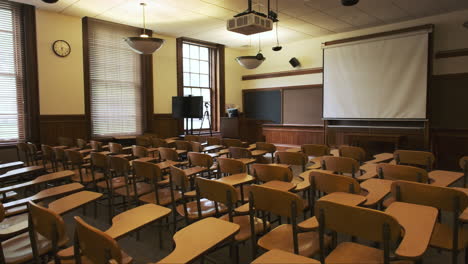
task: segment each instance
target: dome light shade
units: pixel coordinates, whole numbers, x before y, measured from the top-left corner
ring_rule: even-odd
[[[125,38],[125,40],[132,50],[140,54],[151,54],[158,50],[164,43],[164,39],[155,38],[151,37],[143,37],[139,36],[141,37],[129,37]]]
[[[254,69],[258,67],[265,61],[265,57],[262,56],[261,60],[260,58],[259,60],[257,56],[240,56],[236,58],[236,61],[242,66],[247,69]]]

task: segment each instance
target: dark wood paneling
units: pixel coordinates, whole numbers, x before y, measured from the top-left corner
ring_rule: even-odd
[[[453,170],[461,170],[458,163],[460,158],[468,155],[468,129],[434,129],[432,133],[433,151],[436,157],[436,166],[438,169]]]
[[[273,78],[289,76],[301,75],[314,74],[321,73],[323,72],[323,68],[319,67],[321,68],[316,68],[302,69],[296,70],[284,71],[269,73],[256,74],[250,75],[246,75],[242,76],[242,80],[251,80],[269,78]]]
[[[57,138],[62,136],[65,137],[69,137],[75,139],[80,138],[87,139],[87,125],[85,115],[40,115],[40,127],[41,143],[53,145],[57,144]]]
[[[263,135],[265,136],[266,142],[283,145],[292,145],[313,144],[324,144],[323,127],[311,126],[298,126],[276,125],[263,125]]]
[[[424,25],[406,28],[390,31],[382,32],[366,35],[348,38],[330,41],[324,43],[325,47],[326,46],[345,43],[350,42],[365,40],[369,39],[382,37],[399,34],[411,32],[416,31],[423,30],[425,29],[430,30],[434,28],[434,24],[428,24]]]
[[[179,131],[181,131],[180,124],[179,120],[172,117],[172,114],[165,113],[163,114],[154,114],[153,117],[153,124],[152,128],[153,132],[157,134],[159,137],[163,138],[174,137],[179,135]]]
[[[441,51],[437,52],[435,57],[437,58],[435,59],[448,58],[453,57],[468,56],[468,48],[466,48],[464,49],[449,50]]]

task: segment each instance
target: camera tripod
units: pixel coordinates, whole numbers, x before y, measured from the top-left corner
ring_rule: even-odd
[[[203,124],[206,118],[207,121],[209,126],[210,136],[212,136],[212,126],[210,117],[209,108],[210,105],[209,102],[205,102],[205,110],[202,119],[199,132],[199,136],[201,133],[201,131],[203,127]]]

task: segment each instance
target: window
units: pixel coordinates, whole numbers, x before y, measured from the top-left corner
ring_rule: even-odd
[[[225,74],[223,68],[221,70],[219,61],[224,57],[224,46],[185,38],[178,38],[179,51],[178,62],[181,66],[178,73],[182,80],[179,79],[179,96],[203,96],[203,107],[204,119],[193,119],[193,129],[208,129],[210,120],[213,130],[217,130],[221,103],[220,95],[224,93],[224,85],[221,81],[221,74]],[[184,129],[191,129],[192,125],[189,119],[188,128],[184,119]],[[208,122],[206,114],[210,117]]]
[[[123,135],[138,135],[143,133],[146,113],[143,95],[144,91],[153,87],[147,87],[144,75],[147,65],[142,61],[146,59],[152,60],[152,55],[141,56],[130,49],[124,39],[126,37],[140,35],[141,29],[93,19],[85,18],[83,28],[86,28],[87,42],[85,56],[89,61],[84,65],[89,67],[85,74],[85,84],[87,80],[87,114],[90,118],[91,132],[91,137],[97,137]]]
[[[23,92],[24,94],[23,42],[22,38],[23,34],[21,19],[21,9],[19,4],[0,1],[0,142],[25,140],[26,136],[25,133],[24,99]]]

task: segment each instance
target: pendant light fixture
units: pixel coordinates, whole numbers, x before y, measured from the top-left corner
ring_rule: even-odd
[[[150,36],[146,34],[146,24],[145,9],[146,3],[141,2],[140,5],[142,6],[143,12],[143,34],[142,34],[138,37],[129,37],[125,38],[125,40],[132,50],[140,54],[151,54],[158,50],[163,44],[165,42],[163,39],[150,37]]]
[[[240,56],[236,58],[236,61],[242,66],[247,69],[254,69],[260,66],[265,60],[266,59],[261,52],[261,47],[260,34],[259,37],[259,50],[256,56]]]

